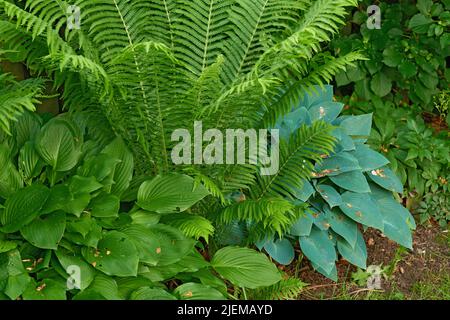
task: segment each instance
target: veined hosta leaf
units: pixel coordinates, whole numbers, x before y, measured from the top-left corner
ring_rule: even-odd
[[[82,253],[84,257],[92,266],[108,275],[121,277],[132,276],[136,276],[137,274],[139,258],[138,251],[133,243],[126,234],[116,231],[110,231],[99,241],[97,249],[84,247]]]
[[[44,126],[36,138],[36,149],[44,161],[51,166],[52,166],[55,171],[67,171],[75,167],[82,152],[77,148],[75,140],[70,129],[62,123],[58,122],[50,122]]]
[[[121,138],[117,138],[107,146],[102,152],[103,153],[111,156],[122,161],[116,165],[112,178],[114,183],[111,187],[111,193],[119,197],[123,194],[124,191],[128,189],[132,178],[134,167],[134,163],[133,156],[126,146]]]
[[[146,226],[151,226],[156,224],[160,221],[161,217],[161,215],[153,213],[148,212],[144,210],[138,210],[134,212],[130,214],[130,215],[132,219],[132,224],[134,224]]]
[[[342,199],[340,194],[331,186],[324,184],[320,184],[316,186],[316,189],[322,197],[329,205],[332,208],[336,206],[338,206],[342,204]]]
[[[337,257],[334,242],[330,239],[327,231],[322,231],[316,228],[312,228],[310,235],[306,237],[300,237],[300,246],[302,251],[306,257],[322,269],[325,273],[329,274],[334,268]]]
[[[45,279],[37,283],[33,280],[27,287],[22,296],[24,300],[67,300],[66,291],[67,288],[65,283],[61,281],[57,281],[52,279]]]
[[[166,266],[178,262],[191,252],[195,244],[194,240],[185,237],[178,229],[168,226],[160,224],[147,227],[140,225],[134,224],[122,230],[128,237],[136,247],[138,252],[140,261],[155,266]]]
[[[372,227],[383,231],[383,218],[377,203],[373,200],[369,194],[360,194],[351,192],[347,192],[342,195],[343,205],[340,206],[340,209],[349,217],[355,221],[359,222],[366,226]]]
[[[9,155],[10,154],[9,150],[5,146],[0,144],[0,197],[7,198],[13,194],[18,190],[23,187],[23,182],[21,176],[12,162]]]
[[[137,203],[141,208],[159,213],[167,213],[180,212],[184,211],[209,194],[206,188],[200,184],[194,185],[194,179],[188,176],[179,174],[169,174],[164,176],[158,175],[154,179],[144,182],[139,189],[138,194],[138,201]]]
[[[211,262],[212,267],[224,278],[238,286],[252,289],[264,286],[269,286],[274,284],[281,280],[281,274],[273,263],[271,263],[265,255],[248,248],[234,247],[225,247],[216,252]]]
[[[4,254],[0,254],[0,285],[4,288],[3,292],[11,299],[14,300],[18,298],[25,290],[31,280],[31,278],[27,273],[23,265],[23,264],[20,252],[18,250],[14,250]]]
[[[351,263],[363,269],[366,269],[367,251],[364,239],[361,233],[357,230],[357,240],[354,246],[351,246],[347,241],[342,239],[338,239],[337,243],[337,247],[339,252],[342,256],[344,258]]]
[[[95,177],[96,180],[101,183],[113,174],[116,166],[122,161],[116,157],[106,154],[97,154],[99,155],[92,156],[88,158],[84,161],[83,165],[77,169],[77,174],[84,177]]]
[[[80,257],[79,256],[75,256],[68,254],[64,254],[61,250],[57,250],[55,253],[59,261],[66,272],[70,275],[77,270],[74,268],[79,268],[80,279],[79,288],[82,291],[89,287],[94,279],[96,273],[95,269]]]
[[[36,151],[33,142],[26,142],[20,151],[19,156],[19,169],[23,175],[24,179],[28,181],[37,176],[43,168],[44,164]]]
[[[309,181],[305,181],[304,180],[302,188],[295,194],[296,198],[304,202],[306,202],[314,193],[314,189]]]
[[[143,287],[131,293],[130,298],[130,300],[177,300],[175,296],[174,296],[165,290],[161,288],[160,288]]]
[[[20,190],[5,201],[5,209],[1,212],[0,221],[3,224],[2,231],[8,233],[12,233],[20,230],[24,226],[31,222],[36,217],[41,214],[41,210],[47,200],[50,192],[48,188],[42,185],[35,184]]]
[[[288,239],[276,239],[278,240],[270,241],[266,242],[264,246],[265,251],[269,254],[271,258],[272,258],[279,263],[285,265],[289,265],[293,261],[295,254],[294,249],[291,243]]]
[[[203,284],[195,283],[185,283],[175,289],[174,293],[182,300],[225,300],[226,298],[217,290],[209,286]]]
[[[342,174],[342,173],[361,169],[359,165],[358,160],[349,153],[347,152],[341,152],[343,153],[336,154],[323,160],[322,164],[318,165],[315,169],[317,173],[324,174],[328,176],[334,176]]]
[[[121,300],[124,298],[120,295],[116,281],[112,278],[102,274],[97,274],[94,280],[89,287],[85,290],[77,294],[73,299],[76,300]]]
[[[310,113],[313,120],[316,120],[321,119],[329,123],[333,121],[338,117],[344,106],[344,104],[342,103],[331,101],[323,101],[325,102],[320,102],[315,104],[309,108],[309,113]]]
[[[354,171],[347,172],[334,176],[330,176],[331,181],[341,188],[358,193],[365,193],[370,192],[369,186],[365,177],[359,169]]]
[[[389,160],[379,153],[371,149],[367,145],[358,144],[355,151],[351,152],[351,153],[358,161],[361,167],[363,172],[371,171],[379,168],[389,164]]]
[[[330,225],[331,229],[342,237],[353,247],[355,246],[357,239],[358,228],[356,223],[350,219],[337,208],[333,209],[334,210],[325,209],[327,220]]]
[[[62,238],[66,225],[66,217],[65,213],[61,212],[56,212],[45,216],[35,218],[32,222],[21,229],[21,233],[24,238],[34,246],[39,248],[46,249],[50,249],[57,250],[58,244]]]
[[[59,210],[76,215],[78,217],[87,208],[89,203],[91,199],[90,195],[86,193],[80,193],[72,194],[68,186],[59,184],[60,185],[56,185],[50,189],[50,194],[45,205],[42,210],[42,214],[50,213]]]
[[[403,191],[403,187],[402,183],[398,177],[397,177],[393,171],[386,167],[381,168],[367,173],[370,179],[383,188],[393,192],[402,193]]]
[[[91,215],[94,217],[104,218],[113,217],[117,217],[120,206],[120,200],[116,195],[103,193],[91,200],[90,206],[91,210]]]

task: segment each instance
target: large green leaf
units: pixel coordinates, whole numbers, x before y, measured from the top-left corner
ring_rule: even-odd
[[[34,177],[38,176],[44,165],[44,164],[36,151],[33,142],[26,142],[20,151],[19,156],[19,169],[23,176],[26,181],[30,181]]]
[[[116,281],[112,278],[102,274],[98,274],[93,281],[89,287],[85,290],[77,294],[73,299],[76,300],[121,300],[124,298],[120,295]]]
[[[75,280],[78,275],[80,282],[76,284],[79,285],[79,289],[82,291],[89,287],[94,279],[96,271],[95,272],[94,268],[81,258],[81,257],[69,254],[70,253],[64,254],[61,250],[57,250],[55,253],[58,259],[62,266],[68,274],[73,276]],[[79,271],[78,274],[73,274],[74,270],[75,272]]]
[[[64,282],[60,281],[56,281],[52,279],[45,279],[36,284],[33,280],[24,292],[22,296],[24,300],[67,300],[66,293],[66,287]]]
[[[344,117],[340,124],[340,128],[342,128],[347,135],[352,136],[369,136],[370,134],[372,123],[372,114],[363,114],[365,115],[352,116],[348,116]]]
[[[120,207],[120,199],[116,195],[110,194],[102,193],[91,201],[90,206],[92,216],[101,218],[116,217],[118,216],[118,212]]]
[[[350,219],[337,208],[332,210],[326,209],[324,211],[326,214],[326,218],[332,230],[338,234],[342,237],[353,247],[355,246],[357,239],[358,228],[356,223]]]
[[[334,242],[330,239],[328,231],[322,231],[314,227],[313,227],[309,236],[305,237],[300,237],[300,246],[303,253],[307,258],[324,270],[325,273],[330,273],[333,269],[335,265],[337,258]]]
[[[73,168],[77,163],[81,154],[81,152],[77,146],[75,139],[70,129],[64,124],[60,122],[51,121],[46,124],[36,138],[36,149],[44,161],[51,166],[52,166],[55,171],[67,171]]]
[[[403,186],[400,180],[392,170],[386,167],[385,167],[372,171],[368,173],[369,178],[382,187],[390,191],[399,193],[403,193]]]
[[[391,91],[392,87],[392,82],[387,75],[383,72],[380,72],[375,74],[371,80],[370,85],[370,86],[373,91],[377,96],[382,97],[386,96]]]
[[[134,224],[122,230],[134,244],[138,251],[140,261],[155,266],[164,266],[169,265],[181,260],[192,251],[195,241],[184,236],[178,229],[168,226],[160,224],[148,226]]]
[[[355,151],[351,152],[351,153],[358,161],[361,168],[363,172],[374,170],[389,164],[389,160],[379,153],[373,150],[369,147],[365,145],[359,144],[356,147]]]
[[[128,189],[133,175],[134,163],[133,156],[126,146],[124,142],[121,138],[117,138],[107,146],[102,152],[103,153],[111,156],[111,157],[119,159],[120,161],[115,167],[114,173],[112,178],[114,182],[111,188],[111,193],[119,197],[123,194],[124,191]]]
[[[48,197],[50,192],[48,188],[42,185],[35,184],[20,190],[5,201],[5,209],[1,212],[0,221],[3,225],[2,230],[4,232],[10,233],[18,231],[24,226],[31,222],[36,217],[41,214],[41,210],[45,203]]]
[[[354,171],[347,172],[334,176],[330,176],[331,181],[341,188],[358,193],[365,193],[370,192],[370,188],[364,175],[359,169]]]
[[[88,177],[86,177],[75,175],[71,177],[69,183],[68,181],[68,186],[71,193],[76,194],[91,193],[101,188],[103,185],[98,182],[94,176]]]
[[[130,300],[177,300],[176,297],[165,290],[161,288],[160,288],[143,287],[131,293],[130,298]]]
[[[313,219],[311,215],[307,214],[306,216],[302,217],[299,218],[291,228],[290,233],[291,234],[295,236],[307,236],[310,234],[313,223]]]
[[[349,244],[346,240],[338,238],[337,245],[338,250],[342,257],[351,263],[361,268],[366,269],[367,251],[364,239],[361,233],[357,230],[357,240],[354,246]]]
[[[225,297],[219,291],[214,288],[207,285],[196,283],[185,283],[175,289],[174,293],[182,300],[225,300]]]
[[[343,152],[324,159],[322,163],[315,168],[317,172],[325,174],[329,176],[335,176],[340,174],[346,172],[357,170],[361,170],[360,166],[357,159],[347,152]]]
[[[23,187],[23,183],[21,175],[13,164],[10,158],[10,153],[8,149],[4,145],[0,144],[0,197],[7,198],[13,194],[18,190]]]
[[[377,204],[371,197],[369,194],[361,194],[350,192],[345,192],[342,197],[344,204],[339,207],[347,216],[356,221],[370,227],[376,228],[383,231],[383,218]]]
[[[205,197],[209,193],[203,185],[194,183],[194,179],[188,176],[179,174],[169,174],[164,176],[160,175],[149,181],[145,181],[139,189],[137,202],[140,207],[149,211],[152,211],[160,213],[171,213],[184,211]]]
[[[285,265],[289,265],[293,261],[295,254],[294,249],[291,243],[288,239],[284,238],[285,239],[278,239],[273,241],[269,241],[264,244],[264,248],[267,253],[276,261],[281,264]]]
[[[136,247],[126,234],[116,231],[109,231],[98,243],[98,249],[83,247],[82,254],[86,260],[97,269],[108,275],[115,276],[120,276],[124,277],[129,276],[136,276],[138,267],[139,257]]]
[[[228,280],[235,285],[242,287],[253,289],[259,287],[272,285],[281,280],[281,275],[274,264],[270,262],[265,255],[248,248],[232,247],[225,247],[216,252],[211,262],[212,267],[224,278]]]
[[[44,249],[52,249],[56,250],[60,241],[62,238],[66,225],[66,216],[64,212],[57,212],[44,216],[35,218],[32,222],[21,229],[21,233],[24,238],[29,242],[36,247]]]
[[[340,206],[342,203],[342,199],[339,193],[331,186],[324,184],[320,184],[316,186],[316,189],[322,197],[329,205],[332,208],[336,206]]]

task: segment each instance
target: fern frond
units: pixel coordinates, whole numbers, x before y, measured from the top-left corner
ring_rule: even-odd
[[[271,286],[267,287],[260,288],[253,290],[248,293],[249,298],[253,300],[296,300],[301,292],[307,285],[299,279],[290,277],[290,278],[283,279],[277,283]]]
[[[316,121],[310,126],[303,125],[293,133],[288,141],[281,139],[279,147],[279,169],[277,173],[271,176],[263,176],[259,175],[251,190],[252,198],[259,199],[266,197],[279,197],[296,200],[296,196],[303,185],[303,181],[309,180],[315,163],[320,163],[322,159],[321,156],[332,152],[334,147],[335,139],[331,134],[333,127],[322,121]]]
[[[192,237],[198,240],[198,239],[203,238],[207,243],[210,236],[214,234],[215,229],[209,220],[201,216],[184,213],[180,213],[176,214],[167,215],[162,217],[161,222],[172,226],[177,228],[181,231],[188,237]]]

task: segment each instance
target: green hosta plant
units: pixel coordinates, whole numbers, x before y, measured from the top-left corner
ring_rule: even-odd
[[[333,280],[337,280],[335,263],[339,255],[360,268],[366,268],[367,250],[359,225],[375,228],[381,231],[388,237],[403,246],[412,249],[411,229],[415,229],[415,222],[410,213],[394,198],[393,193],[403,193],[402,183],[388,166],[389,160],[379,153],[371,149],[366,143],[371,131],[372,114],[353,116],[340,116],[344,104],[333,101],[332,86],[323,89],[316,88],[316,93],[311,93],[296,103],[292,111],[278,121],[276,127],[280,129],[282,137],[290,138],[298,127],[304,125],[312,125],[314,121],[321,120],[336,126],[333,133],[337,141],[332,153],[323,155],[323,160],[314,167],[310,182],[304,182],[303,188],[298,190],[295,202],[307,202],[310,206],[310,212],[297,220],[288,233],[282,238],[267,238],[257,243],[258,247],[263,249],[277,261],[283,264],[289,264],[294,258],[293,242],[299,241],[302,252],[311,262],[315,269]]]
[[[0,149],[0,299],[39,299],[228,299],[226,280],[233,286],[252,289],[275,285],[281,278],[279,271],[264,255],[248,248],[228,247],[222,248],[213,254],[211,261],[206,261],[197,249],[201,243],[189,236],[192,232],[206,241],[213,230],[211,223],[204,217],[192,215],[192,219],[184,218],[181,225],[177,224],[177,216],[188,215],[191,207],[210,194],[207,189],[189,176],[175,173],[155,176],[141,183],[134,201],[125,201],[134,169],[134,158],[120,137],[103,144],[93,139],[89,129],[85,128],[83,118],[64,114],[44,122],[39,116],[26,112],[12,128],[14,135],[1,137]],[[166,281],[177,279],[177,285],[168,287]]]

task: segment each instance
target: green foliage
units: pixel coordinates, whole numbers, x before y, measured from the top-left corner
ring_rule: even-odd
[[[381,24],[381,29],[368,29],[366,25],[367,17],[366,8],[373,3],[369,1],[364,1],[358,10],[354,11],[349,27],[344,32],[343,36],[334,40],[332,46],[335,51],[344,53],[356,50],[363,50],[369,60],[358,63],[356,68],[351,68],[337,75],[336,82],[339,87],[351,84],[354,88],[353,95],[365,100],[370,100],[374,97],[382,97],[397,104],[409,105],[412,103],[420,105],[425,110],[432,110],[432,98],[438,91],[447,89],[450,74],[445,61],[450,53],[450,7],[448,1],[438,1],[426,0],[415,2],[399,0],[392,3],[379,3],[382,15]]]
[[[8,192],[0,194],[0,291],[5,298],[30,300],[103,299],[226,299],[226,281],[244,287],[255,289],[276,284],[281,278],[277,269],[263,254],[247,248],[226,247],[219,250],[208,263],[199,253],[200,244],[190,236],[207,238],[215,230],[207,219],[197,215],[171,210],[176,207],[185,211],[209,194],[201,183],[192,190],[194,178],[179,174],[159,175],[141,184],[137,203],[124,201],[121,195],[129,189],[133,173],[132,155],[120,137],[105,145],[96,144],[85,130],[85,124],[82,119],[69,114],[64,114],[49,120],[42,125],[30,114],[24,113],[12,130],[21,130],[29,135],[6,136],[0,146],[3,159],[17,173],[20,184],[9,185],[8,175],[2,182]],[[181,193],[168,193],[166,188],[175,182],[182,192],[185,183],[186,197]],[[27,165],[31,170],[18,171],[19,159],[31,159]],[[165,283],[172,279],[178,279],[181,283],[175,288],[169,288]],[[147,208],[147,203],[153,203],[153,208]],[[75,270],[80,277],[72,277]],[[51,136],[52,140],[41,142]],[[155,194],[154,185],[159,186]]]

